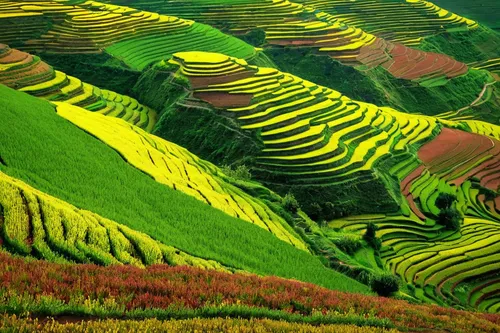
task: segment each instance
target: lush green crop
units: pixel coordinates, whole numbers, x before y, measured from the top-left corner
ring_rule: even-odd
[[[29,184],[51,195],[147,234],[159,241],[178,248],[198,257],[213,259],[229,266],[267,275],[275,275],[317,283],[327,287],[368,293],[368,288],[324,267],[318,259],[279,240],[263,229],[229,216],[193,198],[162,185],[128,164],[113,150],[58,116],[50,104],[1,86],[0,91],[2,121],[0,125],[0,156],[3,161],[0,170]]]

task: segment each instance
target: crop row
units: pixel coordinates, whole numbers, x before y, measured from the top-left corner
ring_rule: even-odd
[[[76,262],[85,263],[92,262],[105,265],[122,263],[140,266],[161,263],[168,263],[172,265],[186,265],[225,270],[222,266],[213,261],[196,258],[174,248],[160,243],[144,234],[85,210],[80,210],[65,202],[37,190],[5,174],[0,172],[0,245],[15,253],[40,257],[50,261],[63,262]]]
[[[236,3],[221,2],[208,4],[202,1],[171,1],[167,3],[158,0],[136,1],[123,0],[117,2],[124,5],[131,5],[144,10],[150,10],[191,19],[215,26],[223,30],[228,30],[237,36],[246,34],[250,31],[257,29],[265,30],[265,40],[268,46],[310,48],[320,54],[328,55],[344,64],[356,66],[363,65],[368,68],[380,66],[396,77],[415,81],[426,86],[445,85],[449,79],[466,73],[468,69],[466,65],[446,56],[411,49],[400,44],[395,45],[361,29],[356,25],[347,25],[342,18],[319,11],[306,2],[302,5],[287,0],[265,1],[240,1]],[[147,54],[136,54],[146,63],[152,50],[148,50]],[[178,43],[177,52],[190,51],[182,47],[182,43]],[[196,51],[213,51],[214,47],[205,49],[197,47]],[[132,43],[126,43],[127,47],[141,47]],[[112,54],[115,47],[110,47]],[[159,50],[164,48],[152,47]]]
[[[185,194],[192,196],[205,203],[230,215],[252,223],[271,232],[277,237],[301,249],[306,249],[303,241],[286,227],[286,222],[272,211],[269,207],[225,181],[225,175],[214,165],[200,159],[185,149],[174,144],[140,130],[129,125],[120,120],[89,113],[80,108],[70,106],[62,103],[58,104],[58,114],[99,139],[118,152],[130,164],[153,177],[157,181]]]
[[[130,123],[138,126],[148,131],[152,130],[156,122],[157,115],[155,111],[141,104],[133,98],[95,87],[76,78],[55,70],[39,58],[18,50],[12,49],[0,43],[0,68],[4,70],[0,75],[0,83],[10,87],[50,101],[62,101],[85,108],[88,110],[111,116],[120,118]]]
[[[437,137],[423,145],[417,152],[421,163],[413,163],[409,160],[404,160],[390,170],[400,181],[400,189],[407,202],[402,204],[402,212],[406,217],[387,217],[364,219],[357,217],[331,222],[331,226],[355,232],[365,232],[367,222],[375,222],[379,227],[377,234],[381,239],[383,244],[381,255],[386,267],[402,278],[406,282],[415,288],[415,297],[441,304],[455,304],[496,313],[500,305],[498,291],[495,287],[498,279],[497,272],[499,263],[497,238],[500,232],[497,221],[500,221],[500,198],[497,193],[499,185],[499,146],[494,137],[498,135],[496,127],[473,121],[467,121],[469,129],[474,132],[484,132],[492,137],[483,136],[453,129],[444,128]],[[448,193],[458,197],[454,206],[465,218],[460,231],[447,230],[435,221],[441,210],[436,204],[437,199],[441,193]]]
[[[264,144],[259,161],[260,167],[268,172],[277,172],[286,174],[291,182],[312,179],[327,182],[363,171],[370,171],[377,160],[393,151],[405,151],[411,144],[424,141],[433,136],[438,126],[433,118],[403,114],[389,108],[379,108],[373,105],[351,100],[337,92],[301,79],[292,75],[268,68],[258,68],[236,59],[211,53],[195,52],[176,53],[170,63],[178,65],[181,73],[189,79],[194,91],[192,95],[217,107],[229,115],[238,119],[242,129],[257,132]]]
[[[269,231],[255,225],[229,215],[179,191],[174,190],[127,163],[118,152],[79,128],[57,114],[53,105],[45,101],[0,85],[2,121],[0,125],[0,141],[1,171],[51,196],[56,197],[80,209],[91,212],[154,238],[158,242],[174,247],[193,256],[217,261],[225,266],[265,275],[274,275],[307,281],[335,289],[355,291],[365,293],[369,292],[369,288],[339,273],[325,267],[318,258],[279,239]],[[279,197],[264,194],[268,200],[277,201]],[[90,112],[90,116],[107,118]]]
[[[500,58],[497,58],[493,59],[489,59],[485,61],[475,63],[471,64],[472,67],[476,69],[484,69],[488,70],[492,72],[500,73]]]
[[[500,227],[495,223],[479,218],[466,217],[461,229],[460,233],[443,230],[442,226],[436,224],[419,222],[414,218],[393,217],[367,218],[361,216],[331,222],[330,227],[341,228],[347,231],[363,233],[368,222],[376,223],[379,228],[377,235],[382,241],[381,257],[385,266],[404,281],[410,285],[416,297],[436,304],[462,306],[467,308],[472,307],[486,312],[497,313],[500,305],[498,290],[493,287],[498,281],[497,270],[500,258],[498,254],[499,249],[496,240],[500,235]]]
[[[418,45],[424,37],[432,35],[451,29],[473,29],[477,27],[477,23],[441,8],[430,2],[422,0],[409,0],[405,1],[397,0],[384,1],[380,0],[360,0],[356,1],[342,0],[296,0],[300,3],[305,3],[330,14],[340,21],[360,28],[385,39],[411,46]]]
[[[75,53],[101,53],[108,47],[120,42],[133,46],[134,53],[128,57],[121,55],[121,46],[110,48],[109,52],[134,68],[141,69],[150,63],[167,58],[172,52],[193,49],[203,44],[202,50],[207,48],[239,57],[247,58],[255,55],[255,49],[242,41],[226,35],[210,27],[198,25],[192,21],[180,19],[176,17],[141,11],[132,8],[96,2],[81,2],[72,6],[58,2],[44,1],[30,5],[20,2],[10,2],[0,4],[0,26],[6,25],[10,27],[0,33],[0,40],[11,43],[28,51],[74,54]],[[30,31],[32,25],[39,33],[30,33],[14,39],[9,34]],[[177,48],[173,50],[170,38],[174,39]],[[24,22],[23,17],[30,17],[29,24]],[[130,51],[129,46],[122,51]],[[22,20],[13,23],[18,17]],[[153,38],[155,44],[149,44]]]
[[[175,317],[175,312],[184,309],[197,309],[201,311],[208,306],[218,306],[220,313],[225,313],[227,307],[260,308],[266,311],[281,311],[287,320],[286,313],[292,314],[292,321],[298,320],[294,315],[303,316],[305,323],[309,316],[317,316],[317,323],[338,319],[337,323],[352,317],[361,325],[382,325],[387,326],[391,323],[401,328],[451,330],[455,332],[470,332],[495,329],[499,323],[498,316],[467,312],[427,305],[412,305],[403,301],[331,291],[314,285],[271,277],[262,278],[254,275],[231,274],[187,267],[176,267],[157,265],[142,269],[126,266],[101,267],[93,265],[65,265],[36,261],[30,261],[0,253],[0,296],[5,307],[14,313],[21,309],[23,300],[27,307],[34,306],[43,294],[47,303],[60,303],[47,313],[52,315],[63,314],[69,306],[84,308],[87,314],[100,313],[105,316],[134,316],[147,317],[153,314],[159,318]],[[260,316],[271,318],[272,312],[263,312]]]

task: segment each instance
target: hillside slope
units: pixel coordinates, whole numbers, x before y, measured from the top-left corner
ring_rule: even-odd
[[[201,155],[216,160],[221,157],[225,162],[240,163],[239,151],[234,149],[234,141],[242,140],[241,146],[262,147],[253,156],[245,155],[254,175],[265,184],[283,194],[291,191],[300,202],[305,211],[319,221],[349,215],[372,214],[330,226],[363,233],[368,222],[380,223],[384,230],[379,232],[385,246],[382,255],[388,267],[421,290],[414,295],[422,299],[468,305],[467,300],[451,297],[440,289],[451,287],[451,294],[459,283],[472,280],[484,287],[495,284],[497,259],[495,240],[500,220],[500,155],[499,126],[473,121],[456,122],[434,117],[405,114],[392,109],[352,100],[335,91],[270,68],[261,68],[249,65],[243,60],[212,53],[188,52],[175,54],[169,62],[156,65],[158,71],[168,71],[187,77],[189,94],[180,94],[178,103],[164,109],[158,133],[191,149]],[[426,273],[409,275],[398,267],[417,269],[418,261],[411,259],[404,265],[393,266],[392,257],[399,262],[409,256],[410,243],[418,248],[435,244],[440,248],[450,250],[450,262],[460,262],[464,265],[442,271],[441,279],[430,274],[441,266],[430,263]],[[441,211],[436,199],[443,193],[453,194],[458,199],[456,208],[465,219],[461,233],[454,232],[437,220]],[[466,245],[477,236],[471,231],[483,227],[488,239],[474,247]],[[498,293],[490,293],[488,305],[480,305],[483,299],[474,305],[497,312]],[[465,268],[476,259],[473,249],[482,257],[482,271]],[[230,125],[239,135],[217,131],[217,123]],[[218,136],[218,142],[206,141],[207,136]],[[460,253],[450,249],[460,249],[468,256],[453,257]],[[196,124],[196,132],[187,128]],[[221,155],[214,155],[212,150],[217,150]]]
[[[138,78],[138,72],[150,64],[169,57],[172,53],[194,49],[217,52],[259,61],[263,57],[254,47],[236,38],[229,36],[210,26],[166,15],[92,1],[73,1],[59,0],[28,3],[16,0],[2,0],[0,6],[0,42],[24,51],[40,55],[58,70],[82,79],[91,84],[130,96],[130,89]]]
[[[486,120],[491,111],[500,105],[500,94],[491,83],[494,79],[488,74],[477,69],[496,70],[496,60],[500,55],[493,45],[500,45],[500,39],[491,31],[486,30],[475,22],[445,10],[425,1],[406,2],[398,0],[388,3],[359,1],[355,2],[341,1],[334,3],[315,1],[292,2],[288,1],[254,0],[208,3],[202,0],[178,0],[166,2],[160,1],[106,0],[111,3],[125,5],[195,20],[211,25],[257,46],[261,46],[279,69],[342,92],[354,98],[382,105],[389,105],[402,111],[432,115],[468,107],[487,85],[488,94],[482,104],[477,106],[466,116],[476,119]],[[440,38],[443,33],[454,34],[453,48],[440,48],[446,41],[437,40],[431,42],[429,38]],[[470,43],[460,45],[459,33],[471,35]],[[399,15],[405,18],[400,25],[387,22]],[[489,39],[490,47],[484,44],[485,37]],[[473,58],[466,57],[462,54],[475,54]],[[472,47],[479,52],[469,52]],[[500,123],[497,116],[493,122]]]
[[[155,111],[139,103],[136,99],[107,90],[97,88],[76,78],[54,69],[38,57],[12,48],[0,43],[0,84],[52,101],[63,101],[67,103],[82,107],[88,110],[111,116],[120,118],[149,132],[153,129],[156,122],[157,115]]]
[[[460,15],[462,15],[486,25],[493,29],[500,30],[500,22],[498,19],[498,10],[500,10],[500,3],[495,0],[483,0],[479,2],[466,1],[462,0],[434,0],[431,2],[455,12]]]
[[[0,134],[0,170],[7,175],[16,178],[37,189],[77,207],[91,212],[148,235],[158,242],[174,247],[196,257],[214,260],[228,267],[266,275],[275,275],[305,280],[329,287],[367,292],[368,288],[338,273],[324,267],[318,259],[304,251],[278,239],[270,232],[250,223],[232,217],[192,197],[163,185],[127,163],[122,156],[102,142],[82,131],[55,113],[54,108],[49,103],[0,85],[2,96],[2,130]],[[30,227],[20,223],[8,236],[15,239],[29,249],[32,238],[26,232]],[[127,124],[123,121],[88,112],[87,116]],[[71,236],[68,241],[75,242],[75,237]],[[23,206],[14,205],[18,210]],[[30,155],[37,158],[25,158]]]

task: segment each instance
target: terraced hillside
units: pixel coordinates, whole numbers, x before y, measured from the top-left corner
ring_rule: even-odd
[[[0,267],[0,330],[19,327],[51,330],[133,329],[139,319],[150,329],[252,330],[382,332],[392,329],[406,331],[495,332],[500,324],[500,139],[500,35],[479,18],[468,18],[465,8],[487,18],[469,3],[461,12],[423,0],[221,0],[101,0],[0,0]],[[66,325],[74,319],[117,319],[121,321]],[[150,319],[192,319],[186,322],[161,323]],[[374,293],[413,302],[371,297]],[[46,321],[48,315],[69,317]]]
[[[476,245],[485,248],[483,264],[489,264],[482,273],[496,275],[495,238],[500,209],[499,183],[500,167],[497,138],[500,134],[498,126],[472,121],[455,122],[438,118],[405,114],[392,109],[352,100],[337,92],[274,69],[251,66],[244,61],[213,53],[189,52],[175,54],[170,62],[159,65],[160,69],[172,71],[189,78],[192,94],[183,99],[184,111],[172,107],[161,126],[163,135],[203,154],[204,139],[179,127],[168,126],[175,123],[188,112],[193,112],[193,119],[199,118],[208,111],[195,111],[197,107],[209,104],[220,117],[229,117],[237,122],[237,129],[243,133],[239,139],[260,144],[262,149],[250,160],[255,176],[273,189],[285,192],[291,189],[308,213],[313,214],[318,206],[324,211],[333,209],[334,216],[340,213],[335,207],[342,207],[342,214],[379,213],[397,216],[388,220],[394,230],[388,230],[384,258],[391,269],[390,254],[403,261],[400,252],[406,254],[404,246],[428,247],[430,241],[439,241],[450,236],[459,247],[465,246],[469,237],[466,231],[484,224],[490,226],[486,234],[488,241]],[[456,280],[443,271],[444,280],[423,278],[418,280],[407,279],[407,282],[424,291],[415,293],[417,297],[442,302],[461,303],[440,290],[464,279],[480,282],[474,279],[479,271],[465,269]],[[440,212],[435,203],[441,193],[455,194],[460,204],[457,208],[466,218],[462,235],[445,231],[446,227],[436,224]],[[364,230],[369,219],[354,222],[354,229]],[[232,154],[231,147],[225,146],[223,153],[226,158]],[[470,221],[478,221],[479,225],[469,227]],[[385,239],[387,232],[383,229],[379,233]],[[417,261],[410,257],[408,265]],[[497,312],[496,304],[491,308],[492,312]],[[488,287],[491,281],[486,279],[484,283]],[[460,260],[473,260],[472,256]],[[186,133],[180,138],[179,131]],[[400,270],[394,271],[404,277]]]
[[[401,163],[392,169],[401,181],[401,191],[406,197],[407,207],[403,210],[404,216],[400,217],[358,217],[332,222],[330,226],[360,232],[366,228],[367,223],[376,223],[380,228],[379,234],[384,244],[381,254],[385,264],[408,283],[416,287],[418,297],[442,304],[457,304],[474,307],[484,311],[495,313],[499,311],[500,297],[498,286],[498,234],[500,230],[500,161],[498,136],[500,132],[497,126],[495,138],[444,128],[437,137],[420,148],[417,155],[422,164]],[[452,194],[456,199],[454,207],[464,219],[460,230],[450,230],[449,226],[442,225],[443,208],[439,203],[439,198],[444,193]]]
[[[178,65],[180,72],[189,79],[192,90],[192,97],[204,101],[221,110],[223,114],[236,119],[242,130],[252,133],[254,138],[262,146],[256,161],[258,175],[270,183],[279,183],[286,179],[287,184],[304,185],[332,185],[356,179],[373,180],[372,166],[387,154],[406,156],[410,144],[417,144],[433,137],[442,126],[435,118],[403,114],[395,110],[351,100],[340,93],[304,80],[290,74],[280,72],[274,69],[250,66],[244,61],[217,54],[189,52],[175,54],[168,64],[159,65],[159,70],[171,69]],[[163,125],[165,133],[173,138],[177,129]],[[184,144],[190,144],[189,132],[178,140]],[[193,149],[202,149],[198,145],[191,142]]]
[[[235,187],[223,182],[224,175],[202,175],[215,167],[197,159],[182,149],[159,139],[155,140],[144,132],[121,120],[85,111],[65,103],[58,106],[58,113],[85,128],[89,123],[100,140],[88,134],[57,114],[49,103],[0,85],[2,97],[2,126],[4,130],[0,131],[0,171],[16,180],[6,177],[8,198],[2,197],[2,246],[14,253],[34,255],[43,258],[45,253],[55,253],[46,259],[61,257],[70,261],[109,263],[117,261],[144,264],[163,262],[176,263],[193,263],[197,265],[281,276],[303,280],[336,289],[351,290],[353,286],[360,292],[367,293],[369,288],[326,267],[306,250],[300,238],[269,208],[279,197],[257,184],[238,184],[263,196],[267,201],[247,197]],[[189,195],[184,194],[182,186],[196,180],[200,195],[211,193],[210,201],[226,200],[228,207],[223,208],[243,211],[253,221],[246,221],[231,216]],[[119,131],[123,137],[114,137],[106,131]],[[132,151],[127,149],[135,140],[139,140]],[[111,240],[101,239],[107,232]],[[272,234],[281,229],[282,236]],[[288,239],[284,242],[278,238],[283,236]]]
[[[419,0],[360,0],[356,1],[342,0],[327,1],[317,0],[299,0],[298,2],[315,8],[331,15],[334,19],[359,28],[389,41],[417,47],[425,51],[435,51],[449,55],[463,62],[472,63],[478,61],[482,62],[497,59],[500,55],[498,51],[500,43],[500,36],[489,28],[470,19],[452,12],[450,10],[474,6],[477,2],[461,5],[459,1],[453,1],[452,7],[447,6],[452,2],[446,0],[438,2]],[[486,9],[490,6],[488,1],[480,1],[480,6]],[[442,3],[444,8],[436,5]],[[463,9],[459,12],[464,13]]]
[[[368,68],[382,66],[395,77],[420,82],[427,85],[442,85],[448,79],[465,74],[468,66],[443,55],[413,50],[401,44],[394,44],[362,30],[356,25],[347,25],[336,17],[317,10],[311,7],[301,5],[287,0],[261,1],[252,0],[233,2],[209,3],[198,0],[184,1],[180,0],[165,2],[156,0],[144,1],[117,0],[110,2],[124,4],[148,10],[153,10],[199,21],[227,30],[236,35],[244,37],[257,29],[262,29],[265,34],[265,42],[271,46],[280,46],[310,48],[321,54],[328,55],[346,65],[364,65]]]
[[[17,253],[27,255],[34,255],[50,261],[61,262],[93,262],[105,265],[116,264],[120,263],[141,266],[162,263],[167,263],[173,265],[188,265],[225,271],[229,271],[217,262],[193,257],[179,250],[156,241],[143,233],[138,232],[93,213],[79,209],[63,201],[39,191],[23,182],[0,172],[0,207],[2,207],[2,235],[0,240],[2,247]]]
[[[120,118],[149,132],[153,129],[156,122],[157,115],[155,111],[139,103],[136,99],[110,91],[98,88],[66,74],[56,70],[44,62],[40,58],[18,50],[10,48],[6,45],[0,43],[0,84],[52,101],[63,101],[67,103],[82,107],[88,110],[106,115]]]
[[[459,14],[467,17],[477,21],[483,24],[485,24],[493,29],[500,29],[500,22],[497,14],[500,9],[500,3],[495,0],[485,0],[478,2],[469,1],[461,0],[433,0],[434,3],[438,5],[454,11]]]
[[[286,222],[272,211],[269,207],[228,182],[226,176],[215,166],[198,158],[181,147],[146,133],[137,128],[131,127],[122,121],[90,115],[82,109],[58,103],[57,113],[82,129],[98,138],[116,151],[133,166],[149,175],[159,182],[198,199],[203,202],[230,215],[252,223],[271,232],[277,237],[301,249],[306,249],[305,244],[286,227]],[[263,187],[260,191],[266,191]]]
[[[154,0],[141,1],[129,0],[106,0],[110,2],[192,19],[212,25],[256,45],[264,47],[264,52],[283,70],[339,91],[358,99],[381,105],[389,105],[402,111],[435,115],[468,107],[481,95],[484,87],[489,85],[483,103],[475,106],[474,119],[486,120],[493,109],[500,105],[500,95],[495,86],[490,85],[493,77],[482,69],[497,71],[496,59],[500,56],[493,45],[500,45],[500,38],[494,43],[489,32],[485,32],[470,21],[449,13],[441,20],[454,26],[469,21],[470,28],[463,30],[476,36],[472,44],[459,46],[458,41],[452,43],[457,48],[443,50],[435,47],[435,43],[425,42],[421,50],[410,48],[403,44],[382,38],[376,33],[370,33],[356,25],[347,24],[335,14],[321,11],[307,3],[303,5],[285,0],[249,0],[234,2],[209,3],[202,0],[177,0],[166,2]],[[475,54],[471,57],[461,57],[462,63],[445,54],[449,51],[455,57],[464,54]],[[488,37],[492,51],[483,53],[484,40]],[[414,32],[421,35],[419,41],[427,35],[417,28]],[[431,13],[427,13],[429,22],[435,22]],[[472,52],[472,48],[482,50],[478,53]],[[349,81],[356,81],[357,85],[350,85]],[[458,29],[451,29],[455,35]],[[428,36],[441,36],[436,33]],[[414,26],[406,25],[408,30]]]
[[[356,26],[385,39],[409,45],[418,45],[424,37],[446,31],[474,29],[478,27],[477,22],[458,15],[438,6],[431,2],[423,0],[360,0],[356,1],[342,0],[325,1],[321,0],[297,0],[297,2],[307,4],[332,15],[337,19],[350,25]]]
[[[256,53],[254,48],[238,39],[223,34],[219,31],[208,26],[175,17],[146,12],[131,8],[90,1],[35,1],[29,2],[21,1],[1,0],[0,5],[0,41],[28,52],[42,52],[62,54],[91,54],[108,53],[135,69],[141,69],[153,62],[163,59],[173,52],[192,49],[221,52],[226,54],[244,58],[252,58]]]

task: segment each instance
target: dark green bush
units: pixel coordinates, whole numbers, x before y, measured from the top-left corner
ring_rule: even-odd
[[[453,208],[444,208],[446,209],[442,209],[438,216],[437,221],[441,225],[445,226],[446,229],[451,230],[457,231],[460,230],[461,223],[463,219],[463,217],[459,211],[457,209]]]
[[[373,276],[370,282],[371,289],[379,295],[382,296],[389,296],[395,292],[399,291],[399,279],[395,276],[389,273],[385,273]]]
[[[332,239],[333,242],[339,249],[348,254],[351,255],[355,254],[363,245],[360,238],[354,235],[348,234],[346,235],[342,235],[342,236],[338,238]]]
[[[376,237],[376,233],[379,229],[377,225],[373,223],[369,222],[367,226],[367,229],[364,235],[363,234],[363,239],[373,248],[377,251],[380,250],[381,246],[381,240]]]
[[[289,193],[285,195],[282,200],[282,206],[288,211],[295,214],[298,210],[300,207],[298,202],[295,197],[292,193]]]
[[[229,166],[225,164],[222,168],[223,173],[232,178],[242,180],[251,180],[252,176],[249,168],[245,165],[240,165],[233,169]]]
[[[452,207],[453,203],[457,201],[457,197],[455,195],[447,193],[440,193],[435,202],[436,207],[440,209],[440,210]]]
[[[317,222],[321,220],[323,215],[323,211],[320,205],[316,202],[315,202],[311,204],[308,210],[309,212],[309,216],[312,220],[317,221]]]
[[[244,35],[239,36],[239,38],[248,43],[256,47],[260,47],[264,44],[266,43],[266,34],[264,30],[262,29],[254,29]]]

